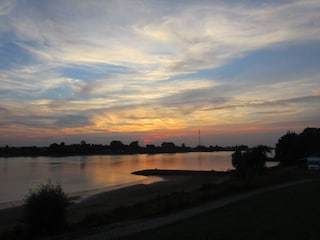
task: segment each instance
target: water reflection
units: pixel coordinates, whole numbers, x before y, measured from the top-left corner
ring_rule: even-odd
[[[200,151],[198,154],[198,159],[199,169],[202,169],[202,154]]]
[[[80,168],[83,172],[84,171],[86,167],[86,163],[88,156],[81,156],[80,159]]]
[[[1,166],[2,171],[4,175],[7,175],[8,173],[8,159],[6,158],[4,158],[3,164]]]
[[[231,160],[231,152],[214,152],[212,153],[155,154],[157,155],[140,154],[136,155],[100,156],[78,156],[59,158],[49,157],[27,158],[0,158],[0,167],[2,170],[0,177],[0,190],[1,188],[0,202],[16,200],[22,199],[28,192],[30,188],[34,188],[46,182],[51,178],[51,181],[61,183],[66,192],[70,193],[93,189],[106,188],[140,182],[153,182],[155,179],[130,174],[131,172],[144,169],[175,169],[198,170],[216,170],[218,171],[232,169]]]

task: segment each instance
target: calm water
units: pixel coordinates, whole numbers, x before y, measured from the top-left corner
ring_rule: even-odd
[[[32,158],[28,157],[12,158],[0,158],[0,203],[19,200],[24,198],[31,188],[34,189],[40,184],[46,183],[49,179],[54,183],[59,182],[67,193],[72,193],[106,189],[138,183],[149,183],[160,180],[157,178],[150,178],[142,176],[138,176],[130,174],[132,171],[147,169],[178,169],[201,170],[226,170],[233,169],[231,162],[231,156],[232,152],[211,152],[207,153],[187,153],[146,155],[148,154],[132,155],[110,156],[76,156],[59,158],[51,157],[40,157]]]

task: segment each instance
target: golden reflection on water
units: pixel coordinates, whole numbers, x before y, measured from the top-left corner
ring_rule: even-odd
[[[146,169],[173,169],[196,170],[214,170],[219,171],[232,169],[231,161],[230,160],[231,152],[222,152],[218,153],[196,153],[174,154],[162,154],[150,155],[146,154],[119,156],[101,156],[95,159],[91,160],[95,162],[93,168],[89,167],[85,169],[93,184],[98,186],[126,184],[132,182],[136,182],[143,181],[143,183],[151,183],[160,179],[158,178],[147,178],[143,176],[138,176],[130,174],[131,172]]]
[[[211,152],[209,153],[154,154],[156,155],[142,154],[133,155],[103,156],[76,156],[59,158],[49,157],[27,158],[14,158],[4,159],[0,158],[0,166],[1,170],[0,181],[0,190],[1,188],[0,202],[18,200],[24,198],[30,188],[34,188],[40,184],[46,183],[49,179],[53,182],[59,182],[67,193],[85,191],[93,189],[106,188],[113,188],[117,186],[140,183],[149,184],[156,181],[161,180],[161,178],[152,178],[134,175],[130,172],[146,169],[173,169],[196,170],[214,170],[218,171],[232,169],[231,160],[231,156],[232,152]]]

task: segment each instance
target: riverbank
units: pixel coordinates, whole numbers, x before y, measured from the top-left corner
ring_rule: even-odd
[[[86,191],[77,193],[69,196],[75,202],[69,208],[67,214],[68,222],[72,224],[79,222],[86,218],[87,215],[98,214],[133,205],[142,202],[152,200],[159,196],[164,195],[168,193],[180,191],[190,191],[202,185],[210,182],[213,183],[222,178],[211,174],[205,174],[199,177],[199,171],[195,172],[191,171],[186,174],[186,172],[178,170],[170,170],[170,174],[164,176],[164,172],[158,176],[154,175],[149,177],[153,181],[138,182],[132,185],[124,185],[118,186],[112,189],[99,189],[99,192],[92,194],[94,192]],[[22,201],[15,205],[17,206],[4,209],[0,209],[0,232],[5,229],[13,226],[23,218],[23,210]]]
[[[150,177],[149,180],[135,182],[135,183],[119,185],[107,188],[103,188],[95,189],[79,192],[68,194],[68,197],[71,203],[71,205],[68,211],[68,217],[72,222],[77,221],[82,217],[85,217],[86,214],[92,212],[91,210],[99,208],[108,209],[112,209],[119,206],[119,204],[123,204],[125,203],[124,199],[136,199],[135,195],[140,195],[146,189],[154,188],[157,189],[157,184],[156,183],[164,181],[164,178],[156,177]],[[7,228],[11,228],[15,224],[21,221],[23,217],[23,208],[24,200],[19,201],[5,202],[0,204],[0,232]],[[168,176],[166,185],[169,184],[170,186],[170,179]],[[103,205],[107,205],[107,208],[103,207]],[[108,201],[108,204],[105,202]]]
[[[98,213],[112,211],[116,209],[124,208],[133,206],[136,204],[143,202],[153,201],[161,196],[167,195],[174,192],[191,192],[205,184],[215,184],[220,182],[228,176],[215,175],[210,171],[195,171],[173,170],[145,170],[137,172],[143,174],[149,173],[151,177],[161,177],[162,181],[154,182],[150,184],[137,184],[135,185],[100,193],[87,198],[83,201],[76,204],[69,210],[69,222],[76,222],[88,215]],[[136,175],[136,172],[132,173]]]
[[[162,181],[163,181],[163,178],[155,176],[150,176],[148,178],[125,184],[121,184],[115,185],[109,187],[101,188],[90,189],[82,191],[67,193],[70,202],[74,203],[78,203],[84,200],[100,193],[113,191],[114,190],[128,187],[140,184],[151,184],[155,182]],[[0,211],[4,209],[19,207],[20,207],[24,204],[24,200],[16,200],[14,201],[0,202]]]

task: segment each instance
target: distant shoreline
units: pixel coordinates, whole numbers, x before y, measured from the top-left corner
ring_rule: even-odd
[[[63,142],[59,144],[54,143],[47,147],[38,147],[34,146],[24,147],[12,147],[8,146],[0,147],[0,157],[8,158],[9,157],[38,157],[42,156],[55,157],[78,156],[105,155],[121,155],[144,154],[161,154],[166,153],[170,154],[196,152],[211,152],[228,151],[243,150],[247,150],[250,148],[244,145],[238,146],[223,147],[221,146],[205,146],[189,147],[184,145],[178,146],[171,142],[164,142],[159,146],[152,145],[140,146],[137,141],[127,145],[119,141],[112,141],[110,145],[90,144],[84,143],[67,145]]]

